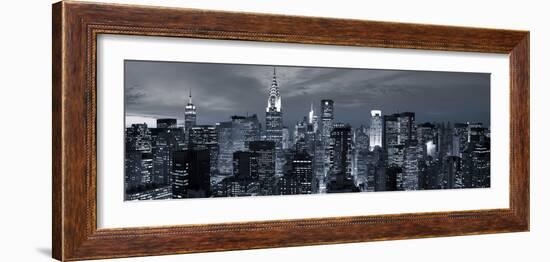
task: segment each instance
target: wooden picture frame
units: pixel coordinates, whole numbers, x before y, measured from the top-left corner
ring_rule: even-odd
[[[53,163],[52,200],[53,208],[52,235],[53,257],[62,261],[215,251],[311,245],[463,235],[529,231],[529,31],[519,31],[321,18],[211,11],[187,9],[105,4],[64,1],[53,5],[53,35],[52,58],[53,68],[52,93]],[[110,34],[177,37],[274,42],[432,50],[477,52],[508,54],[510,59],[510,208],[469,211],[421,213],[271,221],[260,222],[211,224],[112,229],[97,229],[96,194],[96,42],[99,34]]]

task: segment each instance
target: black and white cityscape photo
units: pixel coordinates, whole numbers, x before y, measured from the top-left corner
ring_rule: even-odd
[[[124,65],[125,131],[125,200],[143,200],[313,194],[479,188],[490,188],[490,73],[474,73],[309,67],[145,61],[126,60]]]

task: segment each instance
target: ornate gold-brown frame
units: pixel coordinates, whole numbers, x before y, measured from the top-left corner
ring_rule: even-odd
[[[210,11],[187,9],[105,4],[66,1],[53,4],[53,90],[52,94],[53,108],[53,197],[53,257],[60,260],[75,260],[261,248],[446,236],[525,231],[529,231],[529,32],[505,30],[352,20]],[[96,222],[96,43],[98,34],[140,35],[315,44],[453,51],[461,51],[509,54],[510,61],[510,207],[505,209],[466,211],[287,220],[259,222],[166,226],[158,227],[107,229],[97,229]]]

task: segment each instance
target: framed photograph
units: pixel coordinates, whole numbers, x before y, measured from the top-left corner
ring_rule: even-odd
[[[522,31],[258,14],[64,1],[53,5],[53,165],[53,257],[62,261],[370,241],[529,231],[529,31]]]

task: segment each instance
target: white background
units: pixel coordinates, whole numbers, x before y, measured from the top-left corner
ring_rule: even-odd
[[[509,110],[509,60],[506,55],[457,52],[429,51],[292,44],[281,44],[244,41],[231,41],[110,35],[103,35],[98,38],[98,104],[98,180],[98,228],[151,226],[289,219],[440,211],[473,210],[509,207],[509,115],[501,113]],[[491,188],[462,190],[440,190],[314,195],[173,200],[169,201],[152,201],[124,202],[122,193],[124,161],[123,115],[124,59],[163,61],[174,61],[290,65],[295,66],[318,66],[348,68],[370,68],[408,70],[475,72],[491,73],[491,139],[500,142],[491,144]]]
[[[466,0],[453,2],[433,1],[324,1],[313,0],[303,1],[280,0],[248,1],[243,0],[223,1],[117,1],[214,9],[380,20],[519,29],[531,30],[531,179],[531,233],[522,233],[393,241],[292,248],[285,248],[129,259],[126,261],[276,261],[296,259],[308,261],[333,261],[349,259],[380,261],[463,261],[467,260],[508,261],[548,261],[548,254],[545,249],[550,241],[550,213],[548,209],[550,179],[546,168],[549,157],[547,153],[550,145],[547,135],[550,125],[546,120],[550,107],[547,101],[550,96],[548,74],[550,67],[550,30],[547,26],[549,9],[543,1],[474,1]],[[0,221],[1,261],[48,261],[51,253],[51,130],[51,16],[50,1],[11,1],[4,3],[0,12],[0,27],[2,34],[0,53],[1,74],[0,79],[2,94],[0,98],[1,125],[0,130],[1,148],[0,153],[2,184],[0,191],[1,211]]]

